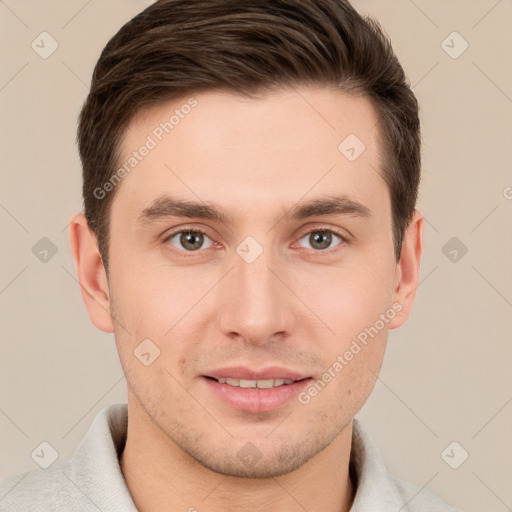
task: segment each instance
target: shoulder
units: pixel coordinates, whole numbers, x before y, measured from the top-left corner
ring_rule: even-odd
[[[370,435],[358,420],[354,418],[352,445],[350,464],[351,475],[356,483],[356,492],[351,512],[367,512],[377,510],[393,512],[401,511],[406,512],[457,512],[457,510],[449,505],[431,491],[400,479],[389,472],[378,448]]]
[[[126,404],[111,404],[100,411],[79,443],[70,459],[53,465],[45,469],[39,468],[4,479],[0,483],[0,512],[35,512],[90,511],[106,510],[127,512],[136,511],[119,466],[118,454],[122,450],[127,431],[127,411]]]
[[[409,482],[403,480],[391,474],[390,478],[393,482],[395,487],[402,498],[403,502],[407,507],[406,510],[409,512],[461,512],[449,505],[433,492],[427,489],[419,487]]]
[[[72,489],[72,481],[69,475],[70,469],[69,463],[64,463],[57,467],[46,469],[37,469],[9,477],[0,481],[0,512],[56,512],[64,509],[61,507],[71,507],[79,505],[78,496]]]

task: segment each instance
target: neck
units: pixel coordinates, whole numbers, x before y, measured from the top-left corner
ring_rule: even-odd
[[[125,447],[120,459],[122,472],[138,512],[156,512],[172,510],[181,510],[189,512],[233,512],[243,510],[251,510],[255,512],[302,512],[306,510],[322,510],[326,512],[349,512],[354,498],[356,488],[350,477],[349,466],[352,432],[352,423],[348,424],[330,445],[295,471],[275,478],[244,478],[228,476],[214,472],[198,462],[187,454],[152,423],[142,410],[128,400],[128,433]]]

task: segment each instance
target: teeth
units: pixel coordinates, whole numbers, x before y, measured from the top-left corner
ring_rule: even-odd
[[[277,379],[255,380],[251,380],[228,378],[220,378],[216,379],[219,383],[224,383],[235,387],[246,388],[251,388],[268,389],[274,387],[278,387],[286,384],[290,384],[294,382],[293,380],[285,379]]]

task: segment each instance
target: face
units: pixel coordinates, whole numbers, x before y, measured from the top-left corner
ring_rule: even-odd
[[[400,275],[394,257],[390,195],[380,172],[381,162],[376,113],[368,99],[321,88],[276,91],[258,99],[246,99],[222,92],[207,92],[160,105],[137,116],[124,136],[120,166],[128,162],[111,209],[109,296],[116,342],[129,390],[131,413],[143,417],[163,434],[164,438],[210,469],[229,476],[274,477],[296,469],[327,447],[353,418],[371,392],[384,355],[388,330],[399,324],[395,289]]]

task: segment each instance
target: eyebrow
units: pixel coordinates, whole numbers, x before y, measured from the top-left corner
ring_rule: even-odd
[[[234,216],[223,208],[207,202],[196,202],[174,198],[168,195],[163,195],[154,200],[152,204],[144,209],[137,218],[137,224],[147,224],[154,221],[170,217],[197,218],[218,221],[227,225],[234,220]],[[372,216],[370,209],[360,202],[349,198],[345,195],[330,195],[299,203],[281,213],[280,218],[286,221],[301,220],[311,217],[325,215],[343,215],[367,218]]]

